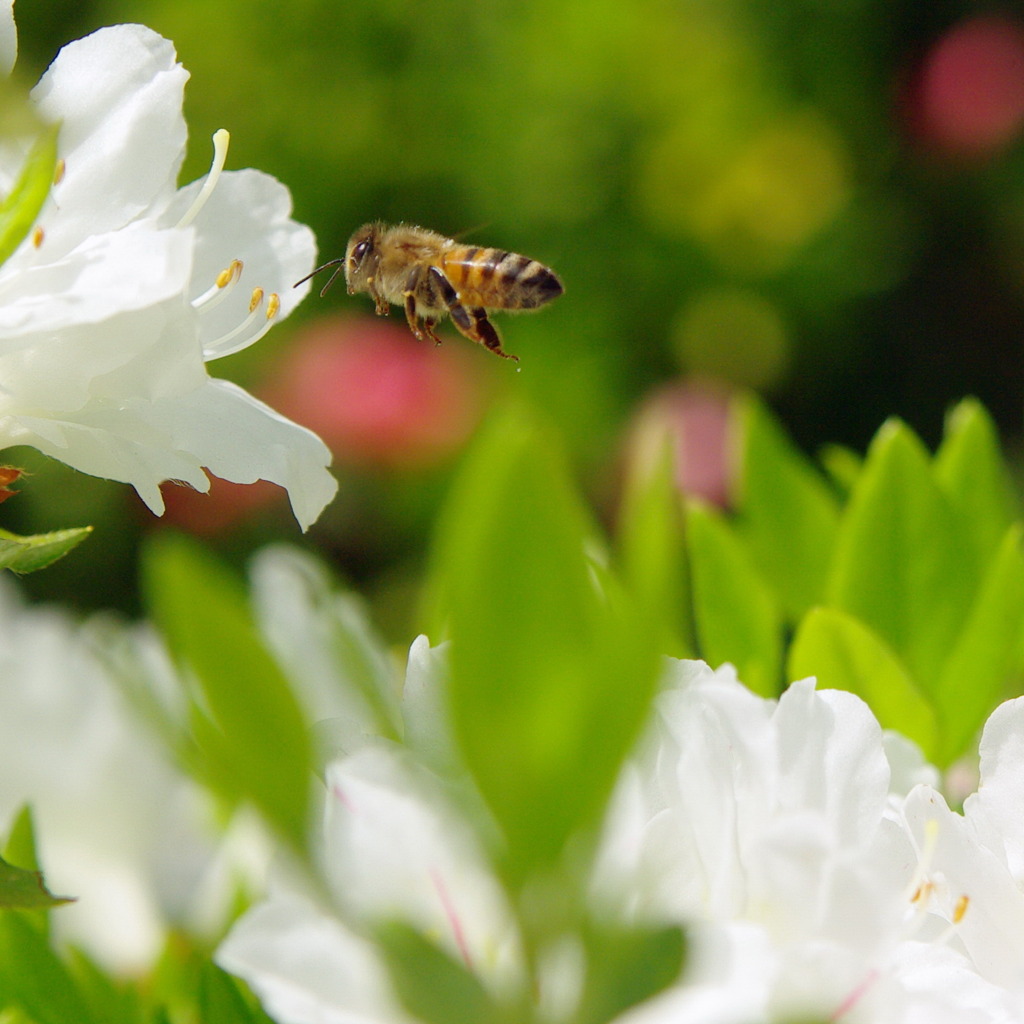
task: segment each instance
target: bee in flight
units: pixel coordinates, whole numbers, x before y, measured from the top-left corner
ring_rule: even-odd
[[[434,330],[438,322],[448,314],[461,334],[504,358],[519,360],[502,349],[499,335],[489,319],[489,310],[526,310],[539,307],[564,292],[562,284],[553,271],[535,260],[505,250],[467,245],[422,228],[404,224],[391,227],[375,221],[358,228],[349,239],[345,257],[329,261],[298,282],[296,286],[331,266],[337,267],[320,293],[322,297],[343,269],[349,294],[367,291],[374,300],[377,315],[388,315],[391,304],[401,304],[414,337],[441,343]]]

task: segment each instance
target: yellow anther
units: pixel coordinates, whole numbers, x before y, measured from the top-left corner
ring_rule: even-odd
[[[45,236],[44,230],[41,226],[37,225],[33,228],[31,239],[33,247],[39,249],[43,243]]]
[[[959,924],[962,920],[966,913],[970,902],[969,896],[965,895],[961,895],[955,905],[952,917],[953,924]]]
[[[225,288],[233,279],[237,279],[240,277],[243,267],[242,261],[236,259],[226,268],[217,275],[216,284],[217,288]]]
[[[59,158],[56,163],[54,172],[53,185],[59,185],[65,176],[66,168],[66,164],[64,158]]]
[[[911,904],[921,904],[927,902],[934,892],[934,886],[932,882],[928,881],[924,881],[918,887],[911,898]]]
[[[262,302],[264,297],[264,292],[262,288],[257,287],[253,289],[249,305],[249,312],[251,313],[255,311]]]
[[[280,299],[278,293],[271,293],[268,299],[266,313],[266,319],[269,320],[273,319],[278,313],[280,309]]]

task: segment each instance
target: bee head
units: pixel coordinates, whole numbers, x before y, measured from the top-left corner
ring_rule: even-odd
[[[373,278],[375,277],[380,257],[378,244],[382,227],[376,223],[370,223],[362,226],[354,232],[348,243],[344,265],[346,282],[349,294],[369,290]]]

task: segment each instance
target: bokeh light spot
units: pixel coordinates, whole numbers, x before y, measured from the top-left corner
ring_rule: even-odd
[[[777,306],[769,300],[748,290],[736,288],[721,288],[702,293],[682,309],[674,327],[673,338],[677,354],[685,372],[714,377],[758,389],[770,387],[784,375],[789,360],[790,337]]]
[[[938,40],[927,54],[911,87],[908,108],[911,128],[924,143],[953,155],[986,156],[1004,147],[1018,136],[1024,123],[1024,25],[1004,17],[985,16],[971,19],[954,27]]]

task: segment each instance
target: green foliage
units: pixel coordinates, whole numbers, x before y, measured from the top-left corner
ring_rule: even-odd
[[[66,529],[30,536],[19,536],[0,528],[0,569],[5,568],[20,574],[33,572],[46,567],[61,558],[86,539],[92,531],[92,527]]]
[[[52,949],[41,922],[23,913],[0,914],[0,1006],[15,1006],[38,1024],[66,1024],[69,1020],[81,1024],[92,1024],[98,1020],[68,966]]]
[[[580,1006],[572,1024],[606,1024],[631,1007],[655,995],[679,978],[685,955],[685,938],[681,929],[673,926],[624,928],[604,925],[589,927],[584,933],[589,970]]]
[[[782,608],[790,619],[799,617],[819,599],[838,527],[839,503],[836,494],[808,461],[792,445],[761,403],[751,400],[738,404],[736,419],[739,454],[738,476],[735,497],[737,529],[762,576],[773,581]]]
[[[249,798],[270,823],[296,850],[305,850],[313,763],[312,745],[303,715],[281,668],[270,654],[253,620],[243,588],[227,571],[193,544],[179,537],[160,536],[149,545],[144,559],[144,584],[153,618],[160,627],[186,678],[194,679],[199,692],[192,694],[192,729],[201,754],[201,766],[208,783],[230,799]]]
[[[508,841],[502,855],[504,874],[515,883],[556,864],[571,834],[596,824],[621,761],[640,728],[653,690],[656,662],[649,632],[636,608],[608,575],[599,589],[584,549],[593,536],[551,437],[518,410],[496,416],[478,440],[458,481],[440,531],[436,559],[438,587],[451,635],[451,712],[466,762]]]
[[[619,559],[623,576],[643,608],[644,618],[662,632],[657,647],[662,654],[683,657],[691,653],[694,647],[689,611],[687,568],[681,528],[681,515],[672,468],[671,451],[667,445],[652,473],[634,472],[625,487],[618,525]]]
[[[949,543],[957,536],[951,508],[939,488],[923,445],[905,425],[891,420],[877,434],[845,510],[824,596],[828,603],[862,619],[908,661],[908,667],[925,686],[936,678],[942,661],[944,644],[960,625],[974,586],[960,544]]]
[[[0,909],[43,910],[62,905],[72,901],[69,897],[56,896],[49,892],[40,871],[36,854],[33,821],[30,808],[25,806],[15,818],[0,863]]]
[[[857,693],[866,700],[883,727],[897,729],[917,743],[927,755],[935,754],[937,739],[937,723],[934,708],[919,691],[901,661],[877,634],[860,620],[838,608],[815,607],[802,619],[789,653],[788,672],[794,679],[816,676],[824,685]]]
[[[204,962],[199,969],[198,1016],[204,1024],[272,1024],[270,1019],[243,989],[239,982],[211,963]]]
[[[71,898],[52,895],[46,887],[41,872],[34,870],[26,870],[15,866],[0,858],[0,909],[46,909],[71,902]]]
[[[443,952],[413,929],[397,921],[378,927],[375,937],[387,965],[396,992],[407,1011],[424,1024],[514,1024],[519,1018],[510,1008],[497,1005],[473,973]]]
[[[777,599],[755,568],[749,552],[722,516],[705,506],[692,502],[687,511],[686,526],[693,583],[693,603],[699,652],[713,665],[732,660],[746,685],[765,696],[776,693],[782,654],[781,617]]]
[[[966,400],[949,413],[943,442],[933,459],[907,425],[893,419],[880,429],[863,462],[832,449],[825,462],[842,489],[835,489],[789,442],[755,398],[745,396],[737,405],[739,469],[735,515],[731,519],[702,509],[690,509],[686,525],[699,653],[713,663],[733,661],[746,682],[763,692],[777,691],[785,680],[778,672],[782,626],[794,635],[786,657],[785,679],[816,675],[820,686],[846,688],[866,699],[884,726],[900,730],[918,742],[927,755],[944,765],[964,751],[997,701],[1016,691],[1024,674],[1024,563],[1020,523],[1013,523],[1011,492],[993,423],[978,402]]]

